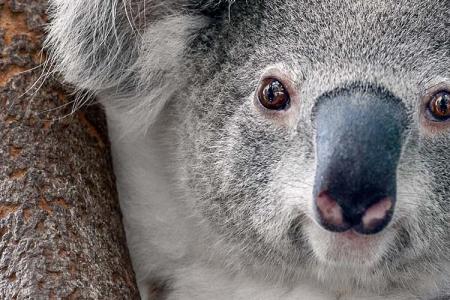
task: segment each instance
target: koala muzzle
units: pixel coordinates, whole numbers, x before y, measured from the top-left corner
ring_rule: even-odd
[[[320,97],[317,102],[314,113],[314,120],[316,128],[316,170],[314,186],[314,203],[316,220],[323,228],[335,232],[342,232],[351,229],[363,234],[374,234],[379,232],[387,226],[392,218],[396,200],[396,172],[407,125],[407,116],[405,107],[400,100],[384,89],[354,87],[329,93]]]

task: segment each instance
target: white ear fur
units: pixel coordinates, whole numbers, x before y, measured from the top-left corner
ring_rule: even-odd
[[[86,0],[76,1],[52,0],[50,4],[49,14],[51,22],[49,27],[46,45],[49,50],[51,61],[59,72],[63,73],[66,80],[81,89],[96,91],[107,89],[115,86],[125,79],[131,72],[130,66],[136,59],[138,46],[135,32],[127,21],[126,12],[124,14],[121,0],[104,1],[100,0]]]
[[[151,124],[167,101],[184,85],[185,79],[180,74],[184,54],[189,41],[197,31],[207,24],[207,19],[194,11],[186,14],[185,4],[194,2],[189,0],[143,0],[139,1],[121,0],[50,0],[49,16],[51,21],[46,42],[51,62],[56,71],[64,75],[65,80],[81,90],[87,90],[102,97],[104,104],[118,110],[132,120],[130,131]],[[195,3],[204,7],[219,4],[221,0],[207,1]],[[131,11],[137,11],[141,16],[133,16]]]
[[[186,46],[197,31],[207,24],[207,20],[203,17],[180,15],[169,17],[150,26],[142,36],[142,42],[140,46],[138,59],[132,67],[135,71],[134,90],[128,95],[115,94],[108,91],[102,95],[103,103],[120,113],[125,115],[122,119],[126,120],[125,132],[129,133],[145,131],[154,121],[166,103],[179,91],[185,86],[187,78],[182,71],[184,59],[183,55],[186,50]]]

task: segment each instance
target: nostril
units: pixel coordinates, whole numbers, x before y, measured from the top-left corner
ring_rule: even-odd
[[[331,197],[327,192],[321,192],[316,199],[316,205],[319,215],[321,223],[326,227],[331,230],[336,231],[342,231],[338,229],[345,229],[342,227],[347,227],[344,217],[343,211],[341,207],[336,200]]]
[[[361,224],[365,231],[370,232],[374,231],[378,231],[387,224],[388,220],[390,217],[391,211],[393,207],[393,200],[389,197],[385,197],[379,201],[367,208],[362,217]]]

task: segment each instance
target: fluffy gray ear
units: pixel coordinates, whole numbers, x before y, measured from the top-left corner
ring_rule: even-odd
[[[58,0],[51,0],[49,14],[51,20],[48,37],[46,42],[52,62],[60,72],[64,75],[66,80],[80,88],[96,91],[113,87],[129,76],[130,68],[135,62],[138,50],[137,35],[127,17],[127,11],[120,0],[105,1],[101,0],[76,0],[72,1]]]
[[[171,43],[180,44],[182,39],[202,26],[204,21],[197,17],[182,13],[189,5],[188,1],[183,0],[51,0],[49,13],[51,21],[47,43],[52,61],[56,66],[57,70],[64,74],[66,80],[80,88],[95,91],[100,91],[112,88],[128,89],[135,80],[134,76],[139,72],[137,63],[143,48],[155,48],[157,43],[162,43],[169,47]],[[153,25],[161,31],[153,30],[154,40],[143,39],[142,34]],[[173,52],[179,52],[180,49],[165,48]],[[163,23],[172,27],[164,28]],[[175,57],[178,53],[172,53]],[[166,59],[169,54],[165,53]],[[173,42],[169,40],[179,40]]]
[[[104,95],[109,100],[105,104],[126,114],[138,126],[150,125],[164,105],[185,82],[185,76],[180,75],[183,62],[183,55],[189,42],[201,28],[207,25],[212,15],[231,2],[218,0],[50,0],[48,37],[46,43],[51,62],[57,71],[63,74],[66,81],[81,89]]]

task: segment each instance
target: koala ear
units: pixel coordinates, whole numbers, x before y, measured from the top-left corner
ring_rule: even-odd
[[[181,43],[180,39],[184,36],[203,26],[203,22],[200,18],[189,15],[182,16],[181,7],[186,8],[187,0],[107,0],[51,0],[49,12],[51,22],[46,43],[50,56],[58,71],[64,74],[66,80],[80,88],[98,92],[112,88],[129,89],[129,85],[134,79],[141,50],[146,47],[154,48],[149,43],[161,43],[163,38],[167,39],[166,43],[178,43],[168,41],[174,39]],[[154,41],[149,41],[142,38],[141,34],[154,25],[156,29],[149,29],[154,35]],[[169,50],[174,53],[178,50]]]
[[[185,84],[186,76],[182,76],[183,58],[190,41],[200,29],[207,25],[217,12],[221,10],[225,3],[229,5],[228,1],[214,0],[50,0],[49,16],[51,21],[48,30],[47,46],[51,62],[58,72],[62,73],[66,81],[73,84],[78,88],[106,96],[108,100],[104,104],[127,114],[127,119],[133,119],[137,125],[151,124],[166,102]]]
[[[52,0],[50,4],[49,15],[51,20],[46,45],[49,50],[50,56],[58,71],[64,74],[66,80],[80,88],[96,91],[106,89],[114,86],[124,79],[129,73],[129,68],[136,60],[138,48],[136,34],[127,19],[127,13],[125,7],[121,7],[121,1],[117,0],[110,1],[96,0],[82,0],[78,1]]]

